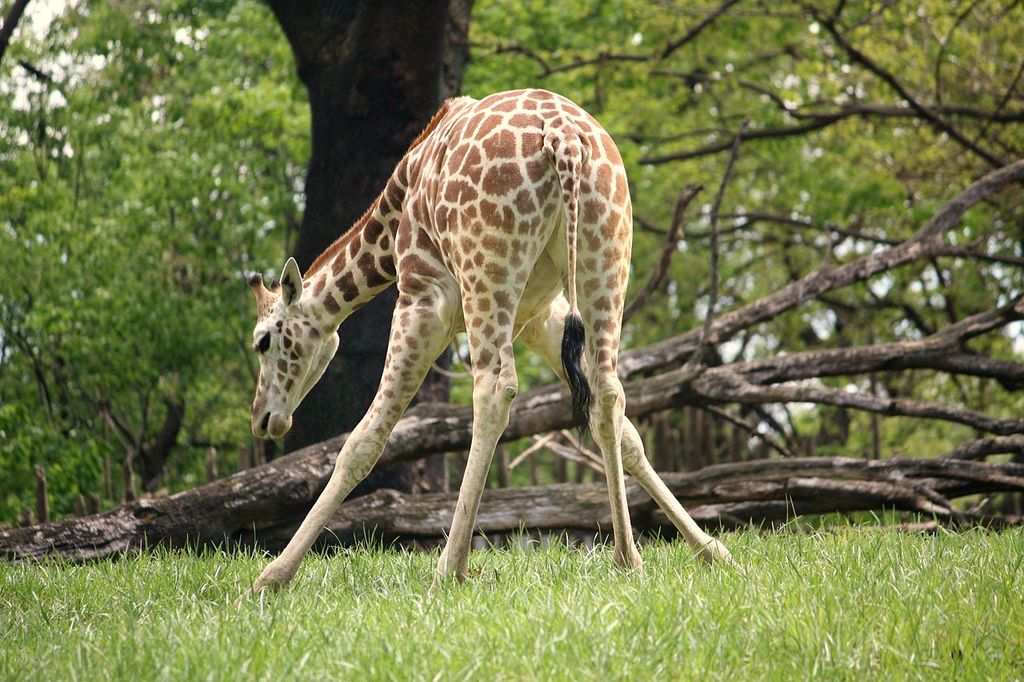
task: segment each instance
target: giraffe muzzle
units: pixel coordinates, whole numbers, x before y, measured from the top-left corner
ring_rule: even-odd
[[[283,437],[290,429],[292,425],[292,417],[279,412],[266,411],[257,423],[254,417],[252,424],[252,430],[254,435],[258,438],[268,438],[277,439]]]
[[[292,418],[282,413],[275,412],[270,414],[266,431],[269,437],[274,439],[278,439],[284,436],[290,429],[292,425]]]

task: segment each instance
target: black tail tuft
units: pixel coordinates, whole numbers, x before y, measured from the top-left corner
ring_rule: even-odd
[[[565,318],[561,352],[562,363],[566,378],[571,394],[574,419],[582,432],[587,429],[591,404],[593,396],[592,392],[582,368],[581,361],[585,337],[585,330],[583,320],[577,313],[573,312]]]

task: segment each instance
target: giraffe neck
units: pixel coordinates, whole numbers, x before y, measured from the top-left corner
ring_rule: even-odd
[[[316,259],[303,277],[304,287],[303,302],[311,316],[324,327],[335,329],[353,312],[367,303],[396,280],[394,255],[395,239],[404,193],[403,184],[397,173],[389,181],[384,191],[356,223]]]

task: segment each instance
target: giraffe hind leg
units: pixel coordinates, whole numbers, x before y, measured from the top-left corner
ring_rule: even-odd
[[[468,570],[468,559],[480,501],[496,444],[508,424],[511,405],[518,391],[518,383],[512,341],[514,312],[501,318],[505,323],[489,318],[467,317],[467,332],[473,368],[473,416],[472,439],[468,461],[460,488],[458,500],[447,542],[437,564],[435,581],[454,577],[461,580],[466,577]],[[464,300],[472,310],[474,305],[479,305],[479,297],[467,296]]]
[[[642,562],[634,541],[625,490],[622,448],[623,423],[625,419],[625,398],[623,389],[613,367],[594,361],[590,355],[590,382],[594,389],[594,397],[590,420],[592,435],[602,453],[609,496],[614,534],[614,559],[616,563],[625,567],[639,567]]]
[[[621,455],[624,469],[638,481],[665,513],[689,545],[697,551],[699,557],[709,562],[731,562],[731,556],[725,546],[704,532],[693,520],[654,470],[646,456],[643,444],[638,432],[629,419],[625,418],[622,423]],[[535,353],[564,381],[564,376],[560,361],[560,336],[564,318],[569,309],[566,299],[560,295],[553,303],[547,315],[541,315],[525,328],[520,337],[531,351]]]

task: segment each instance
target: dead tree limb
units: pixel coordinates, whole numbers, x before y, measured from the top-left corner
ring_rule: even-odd
[[[836,25],[835,16],[825,17],[817,12],[813,12],[814,16],[832,37],[836,44],[855,62],[874,74],[885,83],[925,120],[938,130],[947,134],[964,148],[978,156],[995,168],[1004,165],[1004,161],[998,158],[969,139],[940,115],[924,105],[889,71],[885,69],[863,52],[851,44]]]
[[[1024,465],[948,459],[907,459],[876,461],[842,458],[794,458],[715,465],[690,474],[665,474],[665,483],[703,525],[728,527],[784,521],[797,514],[893,508],[948,519],[955,515],[936,500],[977,492],[1024,491]],[[22,529],[0,531],[0,557],[21,560],[58,556],[81,561],[159,545],[179,546],[185,543],[231,546],[255,541],[272,550],[284,545],[315,495],[333,458],[300,453],[281,460],[175,496],[140,500],[103,514]],[[603,482],[486,490],[480,509],[478,528],[485,532],[505,532],[525,528],[546,530],[610,528],[610,514]],[[392,491],[381,491],[343,504],[328,526],[323,542],[361,538],[371,531],[390,538],[439,538],[450,524],[455,502],[455,494],[406,495]],[[636,525],[669,527],[640,485],[627,478],[627,499]]]
[[[718,233],[719,213],[722,201],[738,156],[741,140],[749,124],[749,120],[743,119],[733,141],[729,158],[720,184],[711,208],[709,231],[711,236],[710,247],[710,280],[708,288],[708,305],[697,349],[688,362],[702,362],[703,357],[707,350],[711,326],[717,309],[719,282],[719,260]]]
[[[687,207],[703,188],[701,184],[690,184],[685,187],[677,199],[672,224],[663,241],[662,248],[659,259],[646,284],[624,308],[622,320],[623,325],[640,309],[646,304],[650,297],[663,283],[667,274],[673,253],[677,250],[679,241],[682,236],[683,221]]]
[[[896,246],[841,264],[820,267],[802,278],[763,298],[717,317],[711,326],[709,342],[715,344],[725,341],[741,331],[814,299],[823,293],[869,279],[882,272],[943,254],[946,246],[942,240],[944,234],[959,224],[964,213],[971,207],[1007,185],[1024,181],[1024,159],[984,175],[959,193],[908,240]],[[625,352],[620,356],[619,369],[621,375],[629,376],[686,360],[696,349],[701,333],[699,328],[643,348]]]

